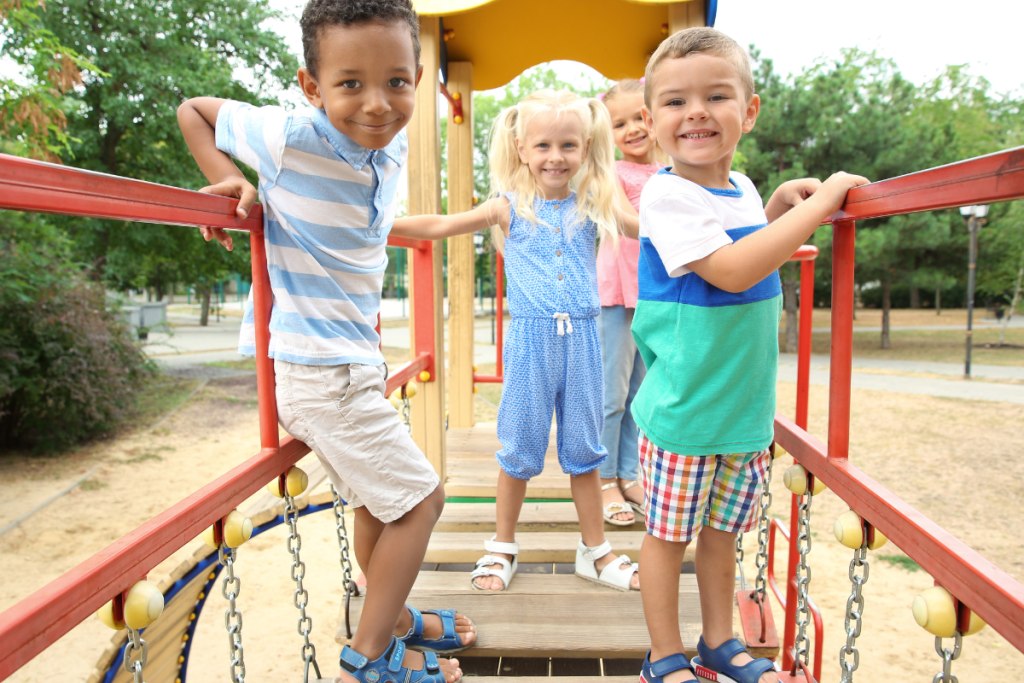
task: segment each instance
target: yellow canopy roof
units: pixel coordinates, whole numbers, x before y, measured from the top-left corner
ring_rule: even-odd
[[[413,0],[420,15],[441,17],[446,31],[453,31],[446,45],[449,61],[473,62],[474,90],[484,90],[502,86],[531,66],[553,60],[573,60],[589,65],[610,79],[642,76],[649,56],[666,35],[672,5],[696,5],[703,16],[703,0],[691,0],[685,3],[668,0]]]

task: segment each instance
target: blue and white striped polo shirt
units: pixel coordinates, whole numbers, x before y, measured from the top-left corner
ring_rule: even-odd
[[[376,330],[383,279],[388,260],[384,249],[396,213],[396,190],[400,170],[409,150],[404,130],[383,150],[364,149],[334,128],[322,110],[311,108],[291,112],[278,107],[256,107],[240,102],[226,102],[219,110],[216,128],[216,147],[258,171],[259,194],[263,209],[268,266],[274,299],[269,357],[305,365],[382,364]],[[239,354],[255,355],[254,319],[251,293],[241,328]]]

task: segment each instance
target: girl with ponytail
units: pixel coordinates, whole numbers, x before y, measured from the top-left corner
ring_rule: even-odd
[[[601,443],[603,416],[603,374],[597,320],[600,309],[596,270],[597,240],[616,245],[620,232],[636,238],[640,222],[617,180],[614,164],[614,144],[608,111],[600,102],[563,91],[541,90],[501,113],[492,128],[490,151],[491,181],[495,196],[470,213],[448,216],[426,215],[396,220],[391,234],[436,239],[492,226],[495,245],[504,253],[511,321],[504,348],[504,384],[498,415],[498,437],[504,447],[495,454],[501,467],[497,491],[497,532],[471,575],[472,587],[482,590],[506,590],[517,568],[515,530],[529,479],[542,472],[553,413],[557,420],[558,463],[569,477],[582,532],[576,555],[576,575],[623,590],[639,589],[638,567],[625,556],[615,556],[605,538],[598,468],[608,455]]]

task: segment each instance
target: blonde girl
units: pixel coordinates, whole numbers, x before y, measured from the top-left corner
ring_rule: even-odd
[[[504,385],[498,416],[498,437],[504,447],[495,454],[501,467],[497,490],[497,534],[484,544],[487,552],[470,575],[473,587],[482,590],[506,590],[517,568],[515,530],[529,479],[542,472],[553,412],[557,420],[558,460],[569,476],[582,532],[576,555],[576,575],[623,590],[638,589],[637,567],[625,555],[616,557],[604,537],[601,498],[597,469],[608,453],[600,443],[603,414],[601,353],[597,325],[600,310],[596,273],[596,240],[617,243],[619,230],[635,236],[639,223],[615,178],[611,123],[604,105],[566,91],[538,91],[500,114],[492,129],[490,151],[491,181],[497,196],[469,213],[451,216],[419,216],[395,221],[394,235],[431,233],[434,239],[493,226],[496,244],[504,251],[512,320],[504,346]]]
[[[638,293],[637,269],[641,244],[635,239],[623,238],[616,247],[608,241],[602,241],[597,259],[597,277],[601,308],[598,327],[603,356],[604,395],[602,444],[610,454],[599,469],[605,520],[614,525],[633,525],[636,515],[643,515],[644,496],[637,480],[639,470],[638,431],[630,410],[632,402],[647,372],[630,331]],[[646,182],[661,168],[655,157],[657,144],[652,131],[647,128],[642,115],[644,87],[639,80],[625,79],[615,84],[601,99],[609,111],[613,138],[624,159],[615,163],[617,178],[632,206],[638,210],[641,191]]]

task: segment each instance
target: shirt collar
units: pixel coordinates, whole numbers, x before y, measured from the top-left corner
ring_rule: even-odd
[[[361,146],[336,129],[330,121],[323,109],[313,108],[313,119],[314,127],[318,134],[324,136],[339,155],[355,169],[359,170],[369,162],[374,151]],[[387,146],[379,151],[396,164],[401,164],[401,132]]]

